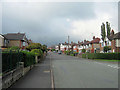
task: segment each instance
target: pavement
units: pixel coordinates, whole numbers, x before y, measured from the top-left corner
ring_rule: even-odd
[[[52,87],[51,83],[52,85],[51,80],[51,71],[50,62],[50,58],[49,57],[51,56],[48,55],[45,60],[40,63],[35,65],[35,67],[31,70],[23,77],[19,80],[13,85],[9,88],[12,89],[13,89],[16,88],[14,89],[19,88],[51,88]]]
[[[76,57],[65,55],[64,54],[60,55],[59,54],[50,52],[46,58],[42,63],[38,64],[22,78],[15,83],[11,88],[50,88],[48,89],[53,88],[118,88],[118,70],[119,68],[117,63],[113,63],[101,62],[92,60],[84,59]]]

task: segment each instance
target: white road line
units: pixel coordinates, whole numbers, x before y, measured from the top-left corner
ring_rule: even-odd
[[[114,65],[110,65],[98,62],[93,62],[95,63],[103,65],[114,68],[119,69],[120,69],[120,67]]]

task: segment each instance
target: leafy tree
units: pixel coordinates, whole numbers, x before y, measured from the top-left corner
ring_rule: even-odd
[[[42,45],[39,43],[31,43],[30,45],[25,48],[30,51],[33,49],[42,49]]]
[[[46,51],[47,53],[47,46],[45,45],[42,46],[42,51],[45,52]]]
[[[106,52],[110,50],[111,50],[111,48],[107,46],[104,47],[104,52]]]
[[[106,22],[107,33],[107,37],[111,36],[110,35],[111,30],[110,23]]]
[[[43,55],[43,53],[41,49],[33,49],[31,52],[35,54],[37,56],[38,56],[42,57]]]
[[[106,33],[105,29],[105,25],[106,24],[102,23],[101,28],[101,32],[102,40],[105,41]]]

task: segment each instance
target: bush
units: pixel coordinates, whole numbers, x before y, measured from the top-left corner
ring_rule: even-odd
[[[107,46],[104,47],[104,52],[106,52],[110,50],[111,50],[111,48]]]
[[[68,55],[72,54],[72,51],[64,51],[64,53]]]
[[[22,61],[23,55],[23,53],[19,52],[2,52],[2,72],[6,72],[14,69],[18,66],[18,62]]]
[[[11,52],[2,52],[2,72],[7,72],[14,69],[18,67],[18,63],[20,62],[24,62],[24,67],[25,67],[35,64],[35,54],[31,52],[23,51],[19,52],[18,50],[18,52],[14,51],[9,51]]]
[[[120,53],[90,53],[86,54],[82,54],[82,58],[95,59],[103,59],[116,60],[120,60]],[[87,58],[86,56],[87,54]]]
[[[85,53],[86,51],[86,49],[82,49],[82,53]]]
[[[86,54],[82,54],[82,58],[86,58]]]
[[[78,52],[73,52],[73,55],[76,56],[78,55]]]
[[[37,56],[38,56],[42,57],[43,55],[43,51],[40,49],[33,49],[31,52],[35,54]]]
[[[24,67],[25,67],[35,64],[35,53],[31,52],[23,51],[22,50],[23,56],[22,62],[24,62]]]

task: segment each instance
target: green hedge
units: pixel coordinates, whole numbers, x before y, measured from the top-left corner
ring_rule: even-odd
[[[17,66],[18,68],[18,62],[24,62],[24,67],[25,67],[35,64],[35,54],[30,52],[24,51],[19,52],[15,52],[11,51],[13,52],[2,52],[2,72],[7,72],[16,68]]]
[[[31,52],[23,51],[22,50],[23,55],[22,62],[24,62],[24,67],[25,67],[35,64],[35,54]]]
[[[82,54],[82,58],[95,59],[103,59],[116,60],[120,60],[120,53],[89,53],[85,54]]]
[[[23,55],[21,52],[3,52],[2,55],[2,72],[6,72],[16,68],[18,64],[18,62],[22,61]]]

